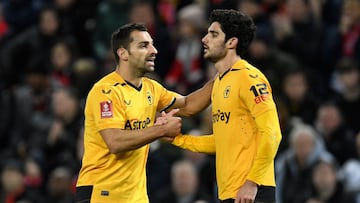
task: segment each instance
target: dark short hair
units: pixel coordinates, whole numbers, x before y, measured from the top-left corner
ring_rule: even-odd
[[[225,34],[225,41],[233,37],[238,38],[238,45],[236,49],[237,54],[241,56],[246,53],[251,42],[254,38],[256,30],[256,27],[251,17],[239,11],[231,9],[217,9],[213,10],[210,16],[210,23],[217,22],[221,25],[221,29]]]
[[[111,40],[111,45],[112,49],[115,59],[116,64],[118,64],[120,59],[119,58],[117,55],[117,52],[118,48],[122,48],[120,47],[127,49],[129,48],[129,45],[133,39],[130,38],[130,34],[134,31],[147,31],[147,27],[144,24],[140,23],[128,23],[130,24],[126,24],[120,27],[112,33]]]

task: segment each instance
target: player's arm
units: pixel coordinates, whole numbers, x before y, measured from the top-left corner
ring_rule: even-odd
[[[171,108],[169,109],[177,108],[181,109],[177,115],[182,116],[190,116],[194,115],[199,112],[203,111],[204,109],[208,107],[211,102],[211,94],[214,81],[215,80],[211,79],[202,87],[186,96],[181,96],[177,97],[175,102]]]
[[[178,117],[172,117],[168,118],[166,123],[160,124],[155,123],[154,126],[149,127],[144,129],[136,130],[125,130],[117,128],[111,128],[105,129],[100,131],[100,133],[108,147],[111,153],[117,153],[124,152],[136,149],[150,143],[155,140],[159,138],[166,137],[173,137],[179,134],[181,130],[181,119]]]
[[[181,134],[179,135],[178,135],[172,139],[171,144],[172,144],[181,148],[189,150],[195,152],[200,152],[204,153],[213,154],[215,153],[215,141],[214,136],[213,134],[209,135],[197,135]],[[168,119],[172,117],[176,114],[178,113],[175,111],[179,109],[174,109],[176,110],[172,110],[168,113],[162,112],[160,117],[157,118],[157,122],[161,119],[162,123],[166,123]]]
[[[256,117],[255,121],[261,135],[260,142],[257,154],[253,165],[251,169],[247,179],[252,181],[258,184],[259,182],[264,176],[267,171],[272,165],[280,143],[282,137],[280,127],[277,113],[276,109],[272,109]]]
[[[209,135],[190,135],[186,134],[184,135],[180,135],[176,136],[172,143],[172,144],[181,148],[189,150],[194,152],[198,152],[210,154],[214,154],[215,152],[215,143],[214,136],[213,134]]]

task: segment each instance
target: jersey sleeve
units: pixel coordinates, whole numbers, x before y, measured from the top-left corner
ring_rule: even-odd
[[[240,94],[241,101],[243,101],[246,107],[255,120],[258,129],[260,134],[260,142],[254,163],[247,178],[257,183],[262,182],[263,178],[266,177],[269,172],[270,167],[273,167],[273,163],[281,138],[281,134],[277,112],[274,100],[273,99],[271,86],[268,81],[262,73],[250,71],[243,76],[244,80],[240,89],[241,93]]]
[[[87,102],[87,113],[93,115],[88,118],[93,119],[95,124],[98,131],[108,128],[124,128],[125,124],[125,107],[123,106],[123,102],[118,101],[122,101],[121,96],[114,91],[114,87],[109,85],[102,84],[100,85],[95,85],[88,95]]]
[[[273,170],[269,168],[273,166],[273,162],[279,146],[282,137],[278,118],[276,110],[268,111],[255,119],[255,121],[260,133],[260,142],[255,160],[253,165],[248,175],[247,179],[251,180],[254,182],[259,183],[266,175],[269,171]]]
[[[179,97],[179,94],[172,91],[168,90],[165,88],[159,83],[155,81],[153,81],[154,87],[159,94],[159,100],[157,110],[160,111],[160,112],[165,110],[172,106],[175,102],[177,97]]]
[[[186,135],[180,135],[176,136],[172,143],[172,144],[181,148],[189,150],[195,152],[200,152],[210,154],[215,154],[215,142],[214,135],[202,135],[200,136],[188,135],[184,134]]]

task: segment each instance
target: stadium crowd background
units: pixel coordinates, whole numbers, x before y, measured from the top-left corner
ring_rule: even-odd
[[[81,161],[82,152],[83,108],[87,92],[95,81],[115,68],[109,45],[111,33],[119,26],[130,21],[144,22],[148,27],[158,51],[155,73],[148,76],[159,81],[165,86],[182,94],[187,94],[196,89],[213,76],[215,69],[202,58],[201,38],[206,31],[209,11],[216,8],[227,8],[238,9],[252,16],[257,26],[257,35],[244,58],[263,71],[270,81],[278,107],[283,136],[276,160],[276,166],[278,203],[344,202],[349,198],[357,198],[356,203],[360,203],[360,85],[360,0],[151,0],[147,1],[113,0],[0,0],[0,159],[1,173],[0,202],[11,203],[21,200],[31,203],[44,202],[73,203],[74,186]],[[157,140],[151,146],[148,163],[148,192],[151,203],[175,202],[175,196],[183,203],[195,196],[209,203],[216,202],[216,191],[214,157],[182,150]],[[211,133],[212,117],[208,109],[194,118],[184,118],[183,131],[198,134]]]

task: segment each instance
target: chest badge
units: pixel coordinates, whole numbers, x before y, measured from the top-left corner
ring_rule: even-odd
[[[224,90],[224,94],[223,92],[224,98],[228,98],[230,94],[231,86],[227,86]]]
[[[151,93],[149,92],[147,92],[147,97],[146,95],[147,99],[148,102],[150,106],[151,105],[153,104],[153,97]]]

